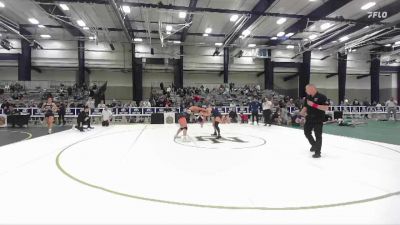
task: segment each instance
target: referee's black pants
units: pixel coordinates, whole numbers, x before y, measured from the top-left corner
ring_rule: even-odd
[[[77,125],[78,129],[82,127],[82,129],[84,124],[88,125],[89,128],[90,126],[90,119],[91,118],[87,117],[87,120],[83,119],[77,119]]]
[[[264,121],[265,125],[269,124],[270,126],[271,122],[271,115],[272,111],[269,109],[265,110],[263,110]]]
[[[252,123],[254,123],[254,119],[256,119],[257,125],[259,121],[258,115],[258,111],[253,111],[252,114]]]
[[[312,150],[314,150],[316,154],[321,154],[322,141],[322,137],[323,123],[321,122],[307,122],[307,120],[304,126],[304,133],[309,142],[312,146]],[[315,139],[312,135],[312,132],[314,129]]]

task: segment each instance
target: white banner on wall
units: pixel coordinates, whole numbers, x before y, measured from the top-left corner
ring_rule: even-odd
[[[7,116],[5,115],[0,115],[0,127],[7,127]]]
[[[171,112],[167,112],[169,113],[164,113],[164,124],[174,124],[175,122],[175,113]]]

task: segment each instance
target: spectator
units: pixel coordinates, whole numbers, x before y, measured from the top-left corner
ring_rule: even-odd
[[[162,81],[160,84],[160,89],[164,91],[164,85]]]
[[[271,116],[272,110],[271,112],[272,106],[272,102],[267,98],[265,98],[263,103],[262,105],[264,120],[265,126],[267,126],[267,123],[270,127],[271,125]]]
[[[240,112],[241,123],[248,123],[248,115],[241,113]]]
[[[104,126],[108,127],[110,123],[112,120],[112,113],[108,107],[107,106],[103,109],[102,114],[102,126]]]
[[[369,101],[368,101],[366,97],[364,101],[363,100],[363,105],[366,106],[370,106],[371,105]],[[332,105],[333,105],[333,104],[332,103]]]
[[[106,106],[104,103],[103,99],[98,105],[97,108],[105,108]]]
[[[286,107],[295,107],[294,101],[293,98],[290,98],[288,102],[286,103]]]
[[[237,123],[237,114],[235,108],[231,108],[230,113],[229,111],[229,116],[232,123]]]
[[[66,123],[65,119],[66,109],[65,105],[62,101],[60,105],[59,104],[58,113],[58,125],[61,125],[61,121],[64,126]]]
[[[280,125],[281,125],[282,120],[281,115],[281,110],[279,106],[280,105],[276,105],[275,107],[273,107],[274,112],[273,110],[272,118],[271,118],[274,123],[275,121],[275,124]]]
[[[396,100],[395,101],[393,97],[389,97],[391,98],[385,103],[386,108],[387,106],[386,112],[387,110],[387,117],[388,121],[391,115],[392,113],[394,116],[394,120],[397,121],[396,112],[397,114],[397,104],[398,104]]]
[[[90,96],[87,102],[86,101],[86,106],[90,107],[88,108],[90,109],[94,109],[95,107],[95,102],[93,98],[91,97]]]
[[[252,116],[252,123],[254,123],[254,119],[256,119],[257,125],[259,121],[258,120],[258,113],[261,107],[261,106],[257,99],[254,97],[252,101],[250,102],[249,107],[249,111],[251,112]]]

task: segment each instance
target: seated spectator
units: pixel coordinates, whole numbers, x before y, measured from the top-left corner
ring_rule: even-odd
[[[241,113],[240,112],[241,123],[248,123],[248,119],[249,121],[248,116],[248,115]]]
[[[105,108],[106,106],[104,103],[103,99],[98,105],[97,108]]]
[[[303,127],[305,123],[305,117],[301,116],[302,115],[297,115],[295,118],[295,120],[293,124],[295,126],[299,126]]]
[[[8,108],[6,109],[4,109],[5,114],[8,115],[20,115],[20,112],[16,109],[14,104],[10,104]]]
[[[238,122],[237,119],[237,115],[236,110],[231,109],[230,113],[229,111],[229,116],[231,120],[232,123],[237,123]]]
[[[275,110],[272,115],[272,120],[275,124],[280,125],[282,124],[281,110],[278,106],[276,109],[275,107]]]
[[[115,99],[113,99],[111,104],[111,108],[112,106],[113,108],[117,106],[117,103]]]
[[[135,101],[131,101],[130,105],[128,106],[131,107],[137,107],[137,105]]]
[[[95,102],[93,98],[91,97],[90,96],[87,102],[86,101],[86,106],[90,107],[88,108],[90,109],[94,109],[95,107]]]

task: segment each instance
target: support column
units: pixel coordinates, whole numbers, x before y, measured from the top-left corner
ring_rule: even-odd
[[[397,75],[397,101],[400,105],[400,72],[398,72]]]
[[[301,98],[306,96],[305,90],[305,86],[310,83],[310,75],[311,57],[311,51],[307,51],[303,53],[303,61],[299,77],[299,85],[298,89],[299,97]]]
[[[131,43],[132,57],[132,82],[133,100],[137,102],[138,103],[143,100],[143,84],[142,80],[143,74],[143,70],[142,59],[140,58],[136,58],[135,55],[135,44]]]
[[[274,88],[274,68],[272,60],[271,49],[268,49],[268,55],[269,57],[264,60],[264,88],[269,90],[273,90]]]
[[[224,75],[223,79],[224,83],[228,83],[229,71],[229,49],[228,47],[224,47]]]
[[[344,102],[346,92],[346,85],[347,67],[347,54],[343,53],[338,53],[338,104],[341,104],[339,103]]]
[[[21,39],[21,53],[18,57],[18,80],[21,81],[30,81],[31,79],[31,47],[29,42],[24,39]],[[23,35],[31,35],[29,32],[22,28],[21,27],[20,32]]]
[[[380,87],[379,83],[380,63],[380,55],[378,54],[371,54],[371,64],[370,68],[371,86],[371,102],[379,103],[379,88]]]
[[[78,70],[77,79],[77,84],[80,86],[84,84],[85,82],[85,43],[83,40],[79,40],[78,43]]]
[[[176,88],[183,88],[183,46],[180,46],[180,59],[176,60],[175,66],[174,81],[174,85],[175,83]]]

